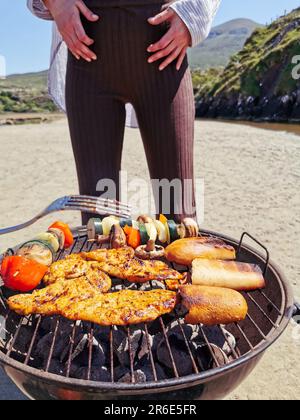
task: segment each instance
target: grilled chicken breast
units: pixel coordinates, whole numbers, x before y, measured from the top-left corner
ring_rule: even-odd
[[[125,290],[120,292],[107,294],[102,294],[96,291],[93,296],[94,290],[93,285],[84,287],[81,278],[70,282],[59,282],[44,289],[29,295],[21,295],[10,298],[8,302],[10,309],[21,315],[37,314],[46,315],[60,315],[71,320],[80,320],[94,323],[104,326],[116,325],[123,326],[153,321],[162,315],[172,312],[176,305],[177,301],[176,293],[170,291],[160,290],[156,290],[145,292]]]
[[[99,270],[98,272],[93,278],[83,277],[70,281],[59,281],[43,289],[35,291],[30,295],[26,294],[13,296],[8,301],[9,308],[19,314],[26,316],[31,314],[52,315],[63,315],[63,311],[68,307],[75,309],[79,302],[88,300],[110,290],[111,286],[111,280],[106,274]]]
[[[101,263],[105,263],[104,262],[113,266],[116,266],[120,264],[123,264],[134,257],[134,250],[130,247],[122,247],[124,248],[112,249],[106,249],[104,248],[89,252],[84,252],[79,255],[84,259],[88,261],[92,261]]]
[[[92,268],[92,264],[86,261],[78,254],[72,254],[64,259],[53,263],[50,267],[43,280],[45,285],[49,285],[54,283],[58,281],[71,280],[81,277],[86,276],[88,271]]]
[[[84,259],[97,261],[100,268],[106,273],[111,276],[134,283],[144,283],[152,280],[165,281],[168,286],[171,290],[176,290],[180,285],[185,283],[185,276],[175,270],[171,269],[168,265],[161,261],[151,260],[141,260],[134,257],[133,250],[125,248],[110,250],[100,250],[88,253],[81,254]]]

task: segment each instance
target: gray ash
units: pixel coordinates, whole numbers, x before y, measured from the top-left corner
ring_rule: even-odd
[[[130,366],[130,362],[129,349],[130,347],[133,357],[133,362],[136,366],[137,363],[144,363],[148,360],[150,355],[149,351],[149,347],[145,331],[138,329],[130,333],[130,343],[128,336],[125,332],[122,340],[119,344],[116,344],[116,355],[120,365],[125,366]],[[153,342],[152,336],[150,336],[149,339],[150,346],[152,346]],[[119,338],[121,337],[119,334]]]

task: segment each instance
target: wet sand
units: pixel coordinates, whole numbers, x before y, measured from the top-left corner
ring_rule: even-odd
[[[196,121],[196,176],[205,178],[205,219],[203,227],[238,238],[246,229],[269,247],[272,257],[285,272],[300,302],[300,138],[290,133],[266,130],[239,124],[205,121]],[[0,127],[0,166],[1,170],[0,227],[16,224],[30,218],[54,199],[64,195],[77,192],[77,180],[65,119],[48,124],[5,127]],[[300,340],[299,326],[292,324],[275,346],[270,349],[254,372],[229,398],[234,399],[300,399],[300,366],[299,362]],[[123,163],[123,169],[128,171],[129,179],[139,176],[148,181],[145,158],[138,130],[127,129]],[[30,238],[60,216],[53,215],[25,231],[0,238],[0,248],[3,249]],[[61,217],[74,225],[80,224],[80,216],[69,213]],[[7,387],[0,376],[0,399],[5,395],[1,390],[5,389],[7,394]],[[296,341],[296,331],[299,337]]]

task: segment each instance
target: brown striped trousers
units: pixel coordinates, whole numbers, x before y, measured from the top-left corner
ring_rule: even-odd
[[[151,177],[157,180],[194,179],[194,164],[193,160],[195,108],[192,81],[187,56],[179,72],[174,62],[161,72],[158,68],[161,61],[151,64],[147,61],[150,55],[146,50],[149,45],[158,41],[167,31],[167,25],[152,26],[146,20],[155,15],[168,6],[167,0],[86,0],[87,5],[100,16],[99,22],[93,23],[83,20],[84,26],[88,35],[96,41],[92,48],[98,56],[97,61],[89,63],[82,60],[78,61],[69,53],[68,61],[66,94],[67,112],[80,189],[80,194],[97,195],[96,186],[99,180],[108,178],[114,180],[118,188],[126,117],[125,104],[130,102],[135,109],[143,141]],[[177,220],[194,211],[190,208],[195,204],[194,191],[184,191],[185,208],[182,214],[174,215],[174,204],[168,216]],[[161,210],[157,202],[157,213]],[[83,221],[89,219],[87,214]]]

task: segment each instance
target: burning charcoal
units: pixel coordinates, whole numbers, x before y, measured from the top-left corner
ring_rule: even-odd
[[[221,349],[227,356],[231,354],[233,352],[232,351],[229,345],[223,335],[219,327],[203,327],[203,330],[209,342],[215,345]],[[232,348],[236,348],[236,341],[234,337],[234,336],[224,329],[223,329],[228,339],[228,340],[231,344]],[[202,334],[200,331],[198,338],[194,340],[198,344],[206,344]]]
[[[180,376],[186,376],[195,373],[191,357],[190,357],[188,349],[183,336],[174,331],[168,333],[168,337],[176,367]],[[165,339],[163,338],[158,345],[157,350],[157,358],[160,363],[173,371],[173,366],[167,344]],[[191,342],[190,345],[192,351],[197,349],[195,343]]]
[[[146,376],[148,382],[155,381],[155,379],[153,369],[151,364],[149,363],[146,365],[142,365],[138,364],[136,367],[136,370],[139,371],[139,370],[143,372]],[[156,373],[157,377],[157,380],[162,380],[167,379],[167,377],[166,373],[163,368],[159,363],[156,363],[155,366]]]
[[[70,355],[71,345],[71,339],[70,341],[70,345],[66,346],[62,353],[61,354],[59,359],[61,360],[59,361],[67,361]],[[84,336],[82,332],[79,332],[79,333],[75,335],[73,347],[73,353],[74,351],[81,341],[83,337]]]
[[[215,368],[219,366],[223,366],[228,363],[228,359],[224,352],[223,353],[222,349],[217,346],[213,344],[209,345],[211,346],[211,350],[210,350],[208,345],[204,344],[203,344],[199,346],[198,347],[196,351],[197,358],[199,365],[201,368],[201,370],[207,370]],[[213,351],[214,356],[213,358],[212,353]],[[216,361],[214,359],[215,357]],[[216,362],[217,360],[218,364]]]
[[[105,327],[95,326],[94,331],[94,336],[97,340],[99,343],[103,343],[107,345],[111,344],[110,343],[110,336],[111,328],[109,327]]]
[[[70,335],[72,331],[73,325],[72,321],[62,318],[58,316],[53,316],[55,317],[47,317],[43,318],[40,328],[46,335],[50,332],[54,332],[56,328],[57,324],[58,320],[59,321],[59,325],[58,329],[59,333],[67,335]]]
[[[31,343],[33,335],[33,332],[32,327],[26,326],[22,326],[22,327],[14,345],[14,349],[22,353],[27,353]]]
[[[89,337],[86,333],[75,348],[71,358],[71,360],[83,367],[88,366],[89,362],[90,354],[90,342]],[[106,362],[106,349],[97,341],[95,337],[93,337],[92,346],[92,366],[98,367],[103,366]]]
[[[140,370],[136,370],[138,371],[134,371],[134,375],[135,383],[143,383],[147,382],[147,378],[146,374],[142,371]],[[121,383],[132,383],[132,376],[130,372],[129,372],[123,376],[118,382]]]
[[[159,319],[156,319],[156,320],[149,324],[148,325],[148,331],[151,335],[155,336],[160,333],[161,333],[161,324]]]
[[[123,280],[123,290],[124,288],[128,289],[135,290],[137,289],[137,284],[135,283],[130,282],[125,280],[124,282]]]
[[[181,324],[181,327],[179,324],[177,320],[169,324],[166,329],[168,334],[172,333],[181,336],[183,336],[182,329],[188,341],[192,341],[196,339],[199,335],[199,333],[200,329],[198,325]]]
[[[158,346],[163,339],[163,334],[160,332],[156,334],[153,337],[153,341],[152,350],[153,354],[156,354]]]
[[[163,367],[164,366],[162,366],[158,363],[155,364],[155,365],[157,377],[158,380],[163,380],[168,379],[168,375],[166,373]]]
[[[122,342],[127,339],[127,333],[121,328],[114,328],[113,331],[113,341],[114,353],[116,354],[118,351],[118,349]]]
[[[131,333],[131,349],[134,361],[136,363],[148,360],[149,354],[149,348],[147,338],[145,331],[141,330],[137,330],[132,332]],[[116,354],[119,361],[121,365],[126,366],[130,366],[129,345],[129,341],[127,335],[116,349]],[[153,342],[151,335],[149,338],[150,346],[152,346]]]
[[[54,333],[50,332],[39,340],[35,350],[35,356],[39,357],[43,360],[47,359],[50,353],[54,338]],[[63,334],[57,334],[57,335],[53,349],[53,353],[52,357],[55,358],[59,358],[65,349],[69,344],[70,343],[70,339],[67,335]]]
[[[104,382],[110,382],[111,380],[111,376],[107,368],[105,367],[92,367],[90,373],[90,379],[91,381]],[[82,367],[78,369],[77,369],[73,377],[77,379],[81,379],[86,380],[88,377],[88,367]]]
[[[128,368],[124,366],[119,366],[115,368],[114,373],[114,381],[117,382],[126,375],[129,374],[130,374],[130,368]]]
[[[164,289],[166,288],[163,282],[158,281],[154,280],[155,281],[148,282],[140,286],[139,290],[144,291],[148,291],[158,289]]]
[[[60,362],[57,360],[53,359],[52,361],[51,359],[50,365],[48,371],[50,373],[57,375],[64,375],[65,371],[65,365]],[[44,365],[44,371],[46,368],[46,362]]]
[[[118,292],[123,290],[125,288],[121,285],[116,285],[118,286],[114,286],[113,289],[114,292]]]

